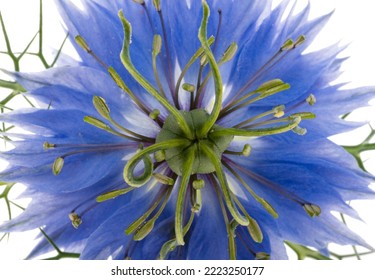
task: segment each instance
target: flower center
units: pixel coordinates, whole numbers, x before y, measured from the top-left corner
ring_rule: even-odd
[[[174,139],[188,140],[186,145],[165,149],[165,159],[169,166],[177,175],[181,176],[183,171],[183,166],[189,152],[193,152],[195,156],[191,174],[207,174],[215,171],[215,167],[212,162],[203,151],[208,148],[212,150],[218,158],[220,158],[231,142],[234,136],[230,135],[216,136],[211,133],[222,129],[219,125],[214,125],[210,131],[205,135],[198,136],[200,131],[209,118],[209,114],[204,109],[196,109],[188,112],[182,111],[182,115],[193,134],[193,139],[188,139],[184,133],[173,115],[168,116],[159,134],[156,139],[156,143],[158,143]]]

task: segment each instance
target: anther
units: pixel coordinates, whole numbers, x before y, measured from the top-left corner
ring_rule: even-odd
[[[300,35],[296,40],[293,46],[293,48],[295,48],[299,46],[305,42],[306,41],[306,37],[304,35]]]
[[[187,83],[184,83],[182,86],[183,89],[188,92],[193,93],[194,93],[195,89],[195,86],[191,84]]]
[[[161,51],[162,43],[162,39],[160,35],[156,34],[155,36],[154,34],[153,47],[153,56],[157,56]]]
[[[242,151],[242,155],[246,157],[248,157],[250,154],[251,150],[251,146],[249,144],[245,144]]]
[[[99,64],[105,68],[108,68],[106,64],[94,53],[85,40],[82,36],[78,35],[75,38],[76,43],[85,51],[95,59]]]
[[[255,259],[258,260],[269,260],[270,258],[270,254],[263,252],[257,252],[255,256]]]
[[[280,105],[278,106],[273,108],[274,113],[275,112],[273,116],[276,118],[280,118],[284,116],[285,114],[285,107],[284,105]]]
[[[302,136],[306,134],[307,133],[307,129],[305,128],[303,128],[297,125],[297,126],[292,129],[292,131],[298,135]]]
[[[221,64],[230,61],[235,55],[237,51],[238,47],[238,46],[234,41],[225,51],[221,58],[219,62]]]
[[[59,175],[63,167],[64,163],[64,158],[62,157],[57,157],[54,162],[52,167],[52,171],[55,176]]]
[[[316,102],[316,97],[312,94],[311,94],[306,98],[306,102],[311,106],[313,106]]]
[[[205,181],[202,179],[196,179],[198,180],[194,180],[192,184],[192,185],[195,190],[199,190],[203,188],[204,188],[205,184]]]
[[[93,104],[98,113],[105,119],[108,120],[110,120],[110,112],[109,108],[106,103],[104,99],[103,98],[98,96],[94,96],[93,99]]]
[[[133,240],[137,241],[141,241],[142,240],[153,230],[155,223],[156,219],[151,219],[141,226],[136,232],[133,237]]]
[[[79,229],[77,228],[82,224],[82,220],[80,216],[74,212],[70,212],[72,213],[69,213],[69,218],[72,224],[75,229]]]
[[[78,34],[75,38],[76,43],[84,50],[88,53],[92,53],[92,50],[91,49],[83,37],[79,35]]]
[[[111,129],[110,128],[109,126],[102,121],[94,117],[90,116],[85,116],[84,118],[84,122],[85,122],[96,127],[100,129],[107,130]]]
[[[157,12],[160,12],[161,10],[161,5],[160,0],[153,0],[153,4]]]
[[[202,201],[201,190],[199,189],[194,189],[192,192],[192,206],[191,211],[194,213],[198,213],[200,210],[202,205]]]
[[[259,243],[261,243],[263,239],[263,234],[257,221],[249,216],[248,215],[249,224],[247,227],[249,234],[254,241],[254,242]]]
[[[157,162],[161,162],[165,160],[166,159],[166,155],[165,150],[159,150],[154,153],[154,157],[156,161]]]
[[[153,173],[152,176],[160,183],[166,185],[172,185],[170,186],[174,185],[175,181],[174,179],[159,173]]]
[[[154,109],[154,110],[150,112],[149,117],[154,120],[158,118],[160,114],[160,110],[156,109]]]
[[[48,142],[44,142],[43,144],[43,148],[46,150],[55,148],[56,146],[56,144],[52,144]]]
[[[310,217],[316,217],[320,215],[321,213],[321,208],[317,205],[312,204],[308,203],[304,204],[303,207],[304,209]]]
[[[139,4],[144,5],[145,4],[144,0],[133,0],[134,2]]]
[[[286,51],[292,49],[293,49],[294,45],[294,43],[292,39],[287,39],[282,46],[281,45],[280,51]]]

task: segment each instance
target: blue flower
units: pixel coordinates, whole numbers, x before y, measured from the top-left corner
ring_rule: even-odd
[[[337,44],[316,52],[304,53],[331,15],[308,21],[309,5],[297,14],[282,18],[290,1],[285,1],[271,11],[271,1],[188,1],[110,1],[86,0],[80,9],[68,0],[56,2],[81,59],[74,65],[55,68],[39,73],[15,73],[11,74],[40,105],[37,109],[20,110],[0,116],[0,121],[16,125],[31,133],[15,134],[14,149],[1,155],[10,165],[0,176],[1,181],[22,183],[28,187],[23,195],[32,199],[24,214],[0,226],[1,231],[23,231],[41,227],[61,249],[81,254],[81,259],[158,259],[287,259],[284,240],[326,251],[329,243],[369,246],[331,214],[336,211],[358,218],[356,212],[346,202],[355,199],[375,197],[368,186],[375,178],[359,169],[351,156],[341,147],[328,140],[329,136],[355,128],[362,124],[347,122],[340,117],[367,103],[373,95],[374,88],[345,90],[331,83],[338,77],[342,60],[336,57],[343,50]],[[51,250],[47,240],[42,239],[29,256],[34,257]]]

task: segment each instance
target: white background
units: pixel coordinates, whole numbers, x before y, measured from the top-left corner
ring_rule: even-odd
[[[312,12],[312,17],[327,13],[335,8],[335,12],[330,22],[311,49],[324,47],[340,40],[343,45],[351,43],[341,56],[343,57],[350,56],[349,60],[345,62],[343,68],[344,72],[339,81],[352,81],[347,87],[353,87],[365,85],[375,85],[374,69],[375,61],[375,42],[374,35],[375,19],[374,15],[375,7],[375,1],[371,0],[311,0]],[[14,51],[21,51],[38,29],[38,0],[0,0],[0,9],[10,37]],[[374,214],[375,210],[374,201],[356,201],[351,204],[360,214],[364,222],[348,220],[349,226],[358,233],[370,244],[375,248],[375,219]],[[52,60],[53,49],[57,49],[64,37],[51,0],[45,0],[45,48],[48,61]],[[23,259],[33,244],[34,233],[12,234],[9,240],[0,243],[0,260]],[[347,136],[334,139],[344,144],[358,143],[358,139],[364,136],[368,128],[365,127]],[[359,119],[371,121],[375,128],[375,105],[355,115]],[[24,71],[34,71],[42,68],[39,62],[34,59],[25,59],[20,68]],[[373,152],[365,156],[366,164],[371,171],[375,173],[375,157]],[[11,68],[12,64],[6,56],[0,54],[0,68]],[[350,247],[340,248],[335,246],[331,248],[336,252],[353,253]],[[0,221],[6,219],[6,209],[0,203]],[[5,43],[0,34],[0,51],[5,50]],[[299,0],[298,4],[303,7],[308,1]],[[375,254],[362,258],[375,260]],[[36,50],[37,44],[33,44],[32,50]],[[70,48],[68,47],[64,50],[69,52]],[[281,1],[273,1],[276,3]]]

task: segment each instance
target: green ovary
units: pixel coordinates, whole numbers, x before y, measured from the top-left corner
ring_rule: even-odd
[[[172,114],[168,116],[159,134],[156,139],[156,143],[158,143],[174,139],[182,139],[187,140],[186,145],[174,147],[165,150],[166,161],[173,172],[180,176],[183,174],[183,165],[186,160],[188,153],[194,152],[195,156],[192,169],[192,174],[207,174],[215,171],[215,168],[212,162],[202,150],[202,148],[207,147],[214,151],[217,157],[221,158],[222,154],[227,148],[233,139],[233,136],[215,136],[211,134],[222,129],[219,125],[214,125],[210,131],[205,135],[198,137],[199,133],[209,118],[209,114],[204,109],[198,109],[187,112],[185,111],[181,111],[182,115],[192,132],[193,137],[188,137],[181,129],[176,119]]]

